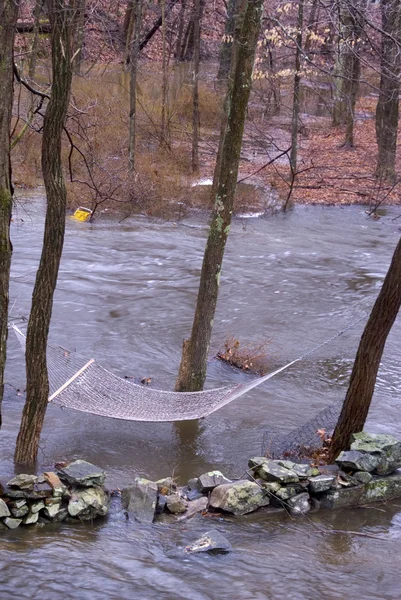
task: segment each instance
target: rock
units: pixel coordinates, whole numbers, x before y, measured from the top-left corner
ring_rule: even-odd
[[[193,478],[189,480],[187,485],[188,489],[192,491],[193,490],[198,490],[198,478]]]
[[[276,497],[284,501],[285,501],[292,497],[296,495],[297,493],[296,489],[292,488],[291,489],[289,485],[288,487],[280,487],[280,488],[275,494]]]
[[[372,478],[372,474],[368,472],[362,471],[358,471],[353,474],[353,476],[354,480],[360,483],[368,483]]]
[[[293,497],[288,500],[287,505],[289,507],[291,515],[303,515],[308,513],[311,509],[310,497],[308,493],[302,493]]]
[[[5,500],[0,499],[0,518],[7,517],[9,517],[11,514],[9,509],[7,505],[4,501]]]
[[[212,530],[206,533],[193,543],[185,548],[185,551],[193,553],[202,552],[222,552],[224,553],[232,551],[232,546],[228,541],[218,530]]]
[[[245,480],[241,480],[236,482],[218,486],[212,491],[210,499],[210,505],[214,508],[221,509],[234,514],[241,515],[252,512],[263,506],[267,506],[270,501],[267,492],[255,483]]]
[[[299,479],[306,479],[309,477],[319,476],[320,472],[317,467],[312,467],[308,464],[300,464],[285,460],[277,460],[277,464],[295,472],[298,475]]]
[[[36,481],[37,481],[37,476],[33,475],[25,474],[21,474],[8,481],[7,485],[12,488],[17,488],[21,490],[32,490]]]
[[[177,494],[173,494],[166,497],[166,504],[169,511],[174,514],[180,514],[186,512],[187,506],[183,498],[182,498]]]
[[[38,521],[39,517],[39,513],[37,512],[33,513],[31,513],[26,516],[23,520],[23,524],[25,525],[29,525],[36,524]]]
[[[195,490],[187,490],[186,495],[187,499],[190,501],[195,501],[204,497],[204,495],[197,489],[193,489]]]
[[[249,468],[255,470],[265,462],[266,462],[269,460],[265,457],[254,457],[249,459],[248,464]]]
[[[19,527],[19,526],[22,522],[22,520],[20,519],[10,517],[6,517],[3,522],[7,527],[9,529],[15,529]]]
[[[177,489],[177,485],[174,480],[173,478],[169,477],[167,478],[161,479],[157,481],[156,482],[156,483],[158,487],[159,494],[165,495],[165,496],[170,494],[176,490]]]
[[[17,518],[21,518],[28,514],[29,513],[29,509],[27,505],[25,504],[17,508],[11,508],[11,513],[13,517]]]
[[[62,468],[58,472],[61,479],[72,485],[79,485],[85,487],[101,486],[104,484],[106,475],[104,471],[98,467],[84,460],[77,460]]]
[[[198,487],[199,491],[203,493],[207,493],[211,491],[216,487],[223,484],[232,483],[232,481],[226,478],[220,471],[216,470],[217,471],[212,471],[202,474],[198,479]]]
[[[43,513],[45,517],[51,520],[53,520],[56,516],[60,510],[61,506],[61,502],[59,502],[45,507]],[[86,508],[86,507],[87,506],[83,507]]]
[[[58,513],[57,513],[53,519],[53,522],[60,522],[64,520],[69,516],[68,509],[66,508],[61,508]]]
[[[158,488],[156,483],[143,478],[138,477],[134,481],[133,485],[122,490],[121,499],[123,507],[127,510],[128,514],[133,516],[138,521],[142,523],[152,523],[154,519],[157,501]]]
[[[165,509],[167,504],[165,495],[159,494],[157,498],[156,512],[157,514],[161,514],[164,510]]]
[[[31,512],[34,513],[39,513],[40,510],[45,507],[44,501],[42,500],[40,500],[33,503],[32,504],[30,508]]]
[[[61,496],[65,493],[67,489],[66,487],[61,481],[57,474],[53,472],[45,472],[43,475],[45,480],[49,484],[53,491],[53,495],[56,496]]]
[[[97,486],[74,491],[70,499],[68,505],[68,514],[73,517],[77,517],[81,520],[90,520],[97,517],[106,515],[108,511],[110,501],[109,498],[109,494],[101,487]],[[52,507],[58,505],[53,505],[46,507],[45,511],[52,509]],[[59,511],[54,515],[57,518]]]
[[[193,516],[197,513],[202,512],[207,509],[208,505],[208,501],[207,497],[203,496],[202,497],[189,503],[186,512],[183,516],[179,517],[179,520],[183,520],[189,518]]]
[[[334,490],[330,490],[323,492],[319,498],[320,503],[323,508],[327,508],[331,510],[347,506],[358,506],[360,497],[363,491],[363,486],[356,486],[358,487],[345,488]]]
[[[397,471],[396,473],[383,477],[375,476],[368,482],[364,485],[362,493],[359,499],[359,504],[365,504],[378,501],[383,502],[388,501],[392,499],[401,497],[401,472]]]
[[[315,477],[309,478],[309,489],[311,493],[317,493],[325,491],[330,489],[335,480],[335,476],[320,475]]]
[[[256,469],[257,474],[263,479],[267,481],[278,481],[280,484],[295,483],[299,481],[299,478],[295,471],[286,468],[278,464],[278,462],[271,460],[266,460],[261,466]]]
[[[370,434],[365,432],[361,432],[352,435],[351,449],[365,454],[372,455],[378,458],[378,464],[374,471],[379,475],[387,475],[393,473],[397,468],[401,467],[401,442],[391,435],[383,434]]]
[[[340,452],[342,453],[337,457],[336,462],[339,467],[343,469],[348,469],[352,471],[363,471],[372,472],[378,467],[379,463],[379,455],[368,454],[354,450]]]
[[[257,481],[258,485],[268,492],[269,493],[274,494],[279,490],[281,489],[281,486],[279,482],[266,482],[265,480],[259,479]]]

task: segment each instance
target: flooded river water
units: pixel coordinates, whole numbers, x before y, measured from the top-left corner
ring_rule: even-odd
[[[180,524],[145,527],[126,520],[116,501],[107,521],[0,533],[0,598],[153,599],[348,599],[399,599],[401,560],[401,499],[384,506],[319,513],[307,519],[294,519],[282,514],[268,519],[258,514],[228,520],[196,518]],[[229,333],[245,342],[269,339],[272,370],[329,338],[370,309],[381,284],[400,234],[397,209],[388,209],[379,221],[369,220],[361,207],[335,208],[308,207],[272,217],[235,220],[227,247],[212,346],[215,351]],[[182,340],[190,332],[207,227],[206,217],[197,214],[177,224],[138,218],[121,222],[108,218],[91,225],[69,221],[51,328],[51,342],[79,351],[120,375],[152,377],[154,386],[172,390],[178,369]],[[175,473],[183,482],[213,466],[230,476],[242,476],[249,456],[261,453],[265,430],[272,426],[286,432],[300,425],[331,402],[344,396],[358,338],[365,323],[361,321],[353,330],[198,424],[152,424],[116,421],[49,406],[41,443],[39,468],[52,466],[59,459],[86,458],[107,470],[109,488],[122,487],[139,474],[155,479]],[[44,209],[40,198],[17,208],[12,228],[14,248],[11,301],[14,316],[27,315],[42,237]],[[398,318],[387,344],[367,429],[401,436],[401,372],[399,364],[401,323]],[[7,385],[0,442],[2,477],[13,474],[12,456],[24,398]],[[231,542],[235,550],[227,556],[185,556],[183,547],[213,526],[218,528]],[[24,388],[24,361],[17,343],[11,336],[6,380],[17,388]],[[211,360],[206,384],[210,387],[243,380],[248,376]],[[330,533],[339,529],[357,533]]]

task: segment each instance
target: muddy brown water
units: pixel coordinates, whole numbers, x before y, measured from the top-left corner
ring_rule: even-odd
[[[107,521],[0,532],[0,599],[16,598],[144,599],[346,599],[394,599],[400,597],[401,500],[382,506],[315,514],[308,519],[291,519],[284,514],[267,519],[261,513],[227,520],[198,517],[176,525],[157,524],[148,528],[126,520],[116,500]],[[308,207],[266,218],[236,219],[230,233],[213,336],[213,349],[217,349],[228,332],[247,342],[270,338],[271,367],[276,367],[330,337],[371,308],[400,234],[397,208],[384,210],[380,221],[369,220],[362,207],[338,208]],[[195,214],[179,224],[137,218],[120,223],[110,217],[91,225],[69,221],[51,328],[51,341],[96,359],[107,368],[119,374],[152,377],[154,386],[171,390],[178,368],[182,340],[190,330],[208,221],[202,214]],[[52,466],[56,460],[82,457],[106,469],[110,488],[121,487],[140,474],[153,479],[175,473],[182,481],[215,466],[229,476],[242,476],[249,456],[261,451],[264,432],[272,425],[286,432],[344,394],[357,342],[364,322],[277,377],[197,424],[150,424],[116,421],[49,406],[42,438],[39,469]],[[14,248],[11,297],[13,315],[27,315],[41,243],[44,213],[42,199],[34,197],[15,211],[12,229]],[[367,429],[401,436],[400,318],[388,339]],[[7,477],[13,473],[12,457],[23,400],[7,385],[0,439],[1,475]],[[184,546],[212,527],[217,527],[231,542],[235,550],[227,556],[184,555]],[[11,336],[6,380],[16,388],[24,386],[24,357]],[[212,360],[209,366],[207,386],[213,387],[249,377]],[[381,537],[368,537],[329,531],[338,529]]]

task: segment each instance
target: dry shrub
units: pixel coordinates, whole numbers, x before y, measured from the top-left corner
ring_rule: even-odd
[[[268,369],[267,360],[267,349],[270,343],[270,339],[262,342],[249,343],[241,347],[240,341],[234,337],[230,336],[225,341],[223,346],[217,353],[216,358],[242,370],[262,376],[266,374]]]

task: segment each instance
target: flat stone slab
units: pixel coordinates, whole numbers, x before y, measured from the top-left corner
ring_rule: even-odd
[[[241,480],[236,482],[217,486],[212,492],[210,498],[210,504],[213,508],[220,509],[238,515],[243,515],[254,511],[263,506],[267,506],[270,502],[269,495],[256,483],[245,480]]]
[[[5,500],[0,499],[0,518],[7,517],[9,517],[11,514],[9,509],[7,505],[4,501]]]
[[[352,435],[351,450],[358,451],[367,454],[378,456],[378,464],[374,472],[379,475],[387,475],[393,473],[397,468],[401,467],[401,442],[391,435],[385,434],[370,434],[366,432],[361,432]]]
[[[362,494],[359,499],[359,504],[367,504],[371,502],[382,502],[401,497],[401,472],[397,471],[396,473],[383,477],[377,476],[373,476],[371,480],[364,485]]]
[[[77,517],[82,520],[90,520],[94,518],[104,516],[107,514],[110,502],[108,493],[102,487],[93,487],[74,491],[68,503],[68,512],[70,516]],[[52,518],[57,519],[61,511],[65,510],[58,504],[47,506],[45,511],[51,512]]]
[[[361,471],[372,472],[379,466],[380,460],[379,455],[375,455],[354,450],[344,451],[340,453],[336,460],[338,466],[343,469],[354,471]]]
[[[293,483],[297,483],[299,480],[299,478],[295,471],[286,468],[279,464],[275,461],[271,460],[266,460],[262,465],[255,469],[259,476],[266,481],[273,482],[277,481],[281,484]]]
[[[335,480],[335,476],[327,475],[320,475],[309,479],[309,490],[313,493],[317,493],[325,491],[330,489]]]
[[[221,552],[226,553],[231,551],[232,547],[228,540],[218,530],[212,530],[206,533],[193,543],[185,548],[185,551],[189,553],[208,552],[214,552],[216,553]]]
[[[177,494],[172,494],[165,497],[166,501],[166,506],[170,513],[177,514],[181,514],[187,511],[187,507],[186,502]]]
[[[216,470],[217,471],[212,471],[202,474],[198,479],[197,484],[198,488],[201,493],[207,493],[212,490],[219,485],[228,483],[232,483],[232,481],[225,477],[220,471]]]
[[[10,517],[6,517],[3,522],[4,522],[8,529],[14,529],[18,528],[21,523],[22,523],[22,519],[19,519]]]
[[[304,492],[304,493],[299,494],[290,498],[287,503],[289,507],[291,515],[303,515],[308,513],[311,509],[311,504],[310,497],[308,493]]]
[[[84,460],[77,460],[62,468],[58,472],[61,479],[73,485],[79,485],[84,487],[101,486],[104,484],[106,475],[104,471],[98,467]]]
[[[34,475],[26,474],[20,474],[9,481],[7,484],[9,487],[24,490],[32,490],[36,481],[37,481],[38,477]]]
[[[132,516],[141,523],[147,523],[149,524],[153,522],[155,515],[158,493],[158,487],[156,483],[143,478],[136,478],[132,486],[129,487],[122,490],[121,499],[123,507],[127,510],[128,514]]]
[[[299,479],[306,479],[310,477],[318,476],[321,473],[317,467],[312,467],[308,464],[301,464],[295,463],[291,461],[285,460],[276,460],[279,465],[296,473]]]

